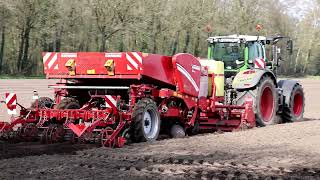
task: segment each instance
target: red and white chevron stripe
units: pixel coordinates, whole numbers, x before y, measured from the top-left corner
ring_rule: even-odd
[[[265,62],[263,58],[256,58],[255,61],[255,68],[261,69],[265,68]]]
[[[127,53],[126,54],[127,66],[127,70],[142,70],[142,56],[137,52],[129,52]]]
[[[58,60],[57,62],[58,57],[58,53],[51,52],[47,52],[43,57],[43,61],[44,67],[45,70],[49,70],[53,69],[57,70],[59,68],[58,65]]]
[[[117,100],[116,96],[109,95],[105,95],[105,97],[106,107],[116,109],[117,107]]]
[[[8,110],[8,114],[15,114],[17,113],[16,109],[17,105],[17,97],[15,93],[5,93],[5,102],[7,106]]]

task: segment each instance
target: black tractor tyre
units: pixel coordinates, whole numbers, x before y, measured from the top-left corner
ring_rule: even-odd
[[[193,127],[191,127],[186,130],[186,134],[189,136],[191,136],[199,134],[200,132],[199,122],[196,120]]]
[[[305,103],[305,98],[303,89],[301,85],[297,83],[293,88],[291,92],[290,97],[289,104],[285,104],[282,111],[281,117],[282,117],[284,122],[291,122],[300,121],[303,119]]]
[[[255,110],[255,114],[257,125],[262,127],[265,126],[269,125],[278,124],[279,122],[279,118],[276,118],[276,113],[278,109],[278,99],[277,90],[273,80],[268,76],[263,76],[260,80],[260,81],[256,87],[255,91],[256,95],[255,104],[254,102]]]
[[[186,136],[186,133],[183,127],[179,125],[176,124],[172,126],[170,132],[171,137],[174,138],[182,138]]]
[[[60,102],[56,107],[56,109],[80,109],[80,106],[79,101],[74,98],[66,97],[65,98],[60,101]]]
[[[156,104],[152,99],[148,98],[143,98],[136,103],[133,110],[132,117],[132,122],[130,130],[130,137],[132,141],[136,143],[141,142],[150,141],[154,141],[158,138],[160,130],[160,115]]]
[[[54,104],[54,102],[51,98],[47,97],[39,97],[38,102],[38,108],[52,108]],[[37,106],[37,104],[35,100],[31,105],[30,108],[36,108]]]

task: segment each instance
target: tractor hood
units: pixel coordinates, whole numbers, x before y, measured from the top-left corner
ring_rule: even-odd
[[[250,69],[242,71],[241,71],[235,76],[233,81],[232,86],[235,89],[246,89],[251,88],[257,85],[264,74],[266,74],[272,77],[273,81],[274,80],[276,79],[274,74],[270,71],[265,69]]]

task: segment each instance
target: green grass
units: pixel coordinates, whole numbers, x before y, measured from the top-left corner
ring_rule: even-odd
[[[45,76],[44,75],[40,76],[22,76],[8,75],[0,75],[0,79],[45,79]]]

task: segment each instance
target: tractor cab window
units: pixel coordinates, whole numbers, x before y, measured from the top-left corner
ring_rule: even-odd
[[[263,58],[265,57],[265,53],[261,43],[256,42],[252,42],[254,43],[250,43],[248,44],[249,52],[249,56],[248,58],[249,62],[253,62],[256,58]]]
[[[212,58],[215,60],[219,61],[223,61],[226,69],[237,69],[241,67],[245,64],[244,53],[245,46],[244,44],[234,43],[216,43],[211,47],[213,48],[212,53]]]

